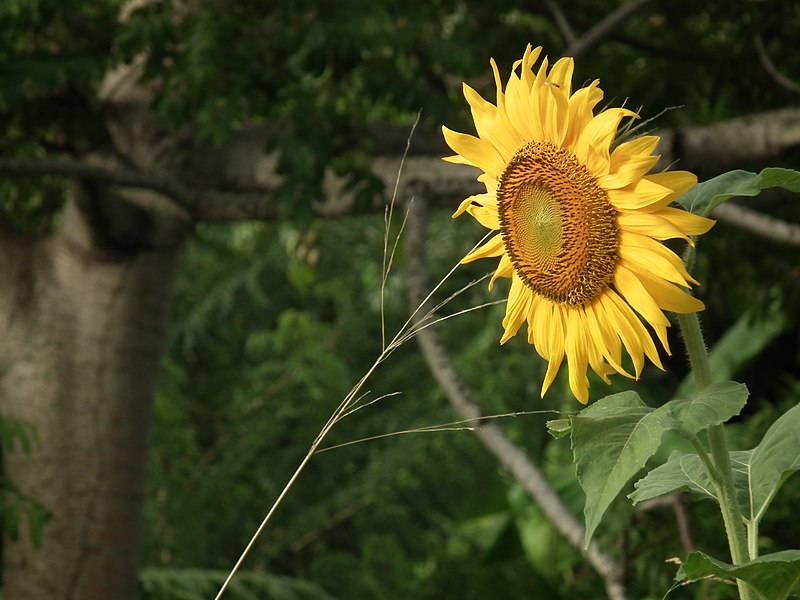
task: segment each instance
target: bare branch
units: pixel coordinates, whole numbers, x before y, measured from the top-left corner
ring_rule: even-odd
[[[469,388],[458,374],[434,328],[429,327],[419,331],[418,338],[422,352],[432,372],[454,408],[484,445],[524,488],[536,502],[558,532],[577,550],[585,555],[591,564],[604,580],[608,596],[614,600],[622,600],[626,597],[621,578],[621,570],[615,561],[593,544],[585,551],[583,547],[584,528],[566,508],[539,469],[522,450],[512,443],[497,423],[481,421],[482,414]],[[425,265],[425,248],[427,216],[427,207],[423,194],[417,194],[416,200],[409,210],[406,242],[410,304],[414,307],[425,301],[428,286]]]
[[[752,232],[776,242],[800,247],[800,225],[786,222],[734,203],[727,203],[719,206],[714,210],[712,216],[722,221],[748,231]]]
[[[762,39],[760,35],[756,35],[753,39],[755,50],[761,64],[765,71],[777,85],[792,93],[800,94],[800,84],[779,72],[767,53]]]
[[[566,43],[568,47],[576,43],[576,37],[574,32],[566,17],[558,4],[553,0],[546,0],[545,3],[552,16],[554,21]]]
[[[604,38],[610,34],[613,30],[651,0],[633,0],[621,6],[596,24],[573,43],[569,44],[564,54],[566,56],[577,57],[600,42]]]

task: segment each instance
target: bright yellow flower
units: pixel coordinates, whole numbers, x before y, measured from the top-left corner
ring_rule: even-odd
[[[514,336],[525,321],[528,326],[528,341],[549,364],[540,393],[545,394],[567,356],[570,389],[581,403],[588,403],[588,366],[607,383],[612,372],[639,378],[646,357],[663,369],[653,338],[642,321],[650,326],[668,354],[667,319],[662,311],[688,313],[703,310],[703,303],[681,289],[697,283],[687,272],[680,258],[658,240],[689,237],[707,232],[715,222],[668,205],[697,183],[694,174],[682,171],[647,174],[659,159],[652,154],[660,138],[646,135],[612,147],[621,119],[638,116],[625,108],[610,108],[595,115],[592,110],[604,96],[596,81],[572,93],[573,59],[561,58],[549,70],[546,56],[536,72],[532,69],[542,50],[528,46],[521,61],[515,62],[504,92],[496,64],[491,61],[497,88],[496,105],[488,102],[465,83],[463,92],[471,108],[478,137],[443,129],[446,141],[457,154],[444,160],[477,167],[487,191],[464,199],[453,217],[467,212],[483,226],[498,233],[463,259],[464,263],[488,256],[501,259],[489,287],[500,277],[512,278],[500,343]],[[622,365],[622,346],[631,358],[633,376]]]

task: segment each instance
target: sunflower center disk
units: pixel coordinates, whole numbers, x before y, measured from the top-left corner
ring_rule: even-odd
[[[574,156],[548,142],[528,142],[515,154],[501,177],[497,193],[499,217],[505,248],[519,277],[535,292],[555,302],[575,307],[588,305],[611,283],[618,258],[618,229],[615,210],[593,176]]]

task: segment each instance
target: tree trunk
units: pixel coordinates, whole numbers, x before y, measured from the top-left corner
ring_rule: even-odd
[[[14,487],[44,505],[54,516],[45,524],[43,544],[35,548],[23,524],[18,542],[5,541],[3,573],[3,597],[17,599],[128,599],[136,597],[147,442],[153,396],[179,248],[185,235],[160,218],[135,208],[108,190],[93,190],[76,186],[55,233],[35,240],[4,239],[2,309],[5,318],[0,377],[0,404],[3,418],[21,420],[35,425],[40,443],[32,452],[5,452],[5,476]]]

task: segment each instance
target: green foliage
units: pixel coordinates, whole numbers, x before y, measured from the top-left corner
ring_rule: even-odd
[[[774,311],[770,314],[761,317],[757,316],[755,310],[749,310],[738,319],[710,349],[709,358],[712,376],[714,380],[721,381],[730,379],[737,375],[743,367],[749,363],[756,357],[778,336],[785,331],[788,321],[782,312]],[[690,394],[694,390],[695,382],[691,375],[687,375],[681,383],[676,394],[681,396]]]
[[[44,526],[53,514],[34,499],[3,483],[0,487],[0,515],[2,515],[2,527],[4,535],[9,539],[14,541],[18,540],[23,519],[27,522],[29,538],[35,547],[40,546],[43,540]]]
[[[569,428],[562,419],[548,426],[561,438],[569,430],[578,478],[587,497],[584,512],[586,527],[585,540],[586,546],[609,506],[622,489],[658,450],[664,433],[671,428],[691,437],[703,429],[726,421],[740,412],[747,399],[746,387],[732,382],[724,382],[710,386],[692,398],[674,400],[656,409],[648,408],[635,392],[625,392],[603,398],[568,419]]]
[[[720,204],[735,197],[750,197],[758,195],[765,189],[779,187],[794,192],[800,192],[800,172],[789,169],[773,168],[764,168],[759,174],[739,170],[731,171],[699,184],[680,197],[677,201],[689,211],[703,216],[707,215]]]
[[[51,513],[44,507],[33,499],[17,490],[0,479],[0,515],[3,533],[8,539],[17,540],[20,534],[19,529],[23,520],[27,521],[29,538],[37,548],[42,542],[44,524],[51,518]],[[28,453],[41,446],[35,429],[28,423],[16,420],[6,419],[0,419],[0,443],[3,453],[8,453],[18,451]]]
[[[799,404],[782,415],[774,422],[758,445],[752,450],[731,452],[731,461],[733,465],[738,496],[745,518],[756,527],[763,518],[767,508],[788,476],[800,469],[800,407]],[[693,454],[674,453],[665,464],[656,468],[636,484],[636,490],[630,497],[636,503],[679,490],[688,490],[702,497],[716,498],[712,483],[699,457]]]
[[[108,146],[96,89],[109,68],[144,56],[147,79],[157,93],[153,108],[168,131],[189,126],[198,141],[220,145],[245,122],[270,126],[285,184],[276,194],[284,216],[299,218],[305,227],[282,224],[200,228],[185,257],[156,405],[146,519],[146,555],[149,566],[228,569],[334,405],[368,366],[379,348],[380,219],[359,218],[322,226],[309,218],[326,167],[345,177],[365,207],[380,191],[367,166],[382,138],[380,124],[407,124],[423,108],[421,131],[445,123],[458,130],[470,128],[458,83],[465,79],[487,98],[493,95],[488,56],[506,73],[527,43],[541,44],[552,58],[566,47],[544,4],[492,3],[283,1],[266,3],[216,0],[201,3],[143,2],[123,21],[120,1],[10,0],[0,3],[0,121],[0,154],[30,157],[91,152]],[[552,598],[594,597],[600,585],[580,557],[566,547],[466,432],[391,438],[319,455],[288,500],[251,560],[258,566],[314,583],[339,597],[523,597],[541,588]],[[705,123],[784,105],[788,97],[764,72],[750,41],[759,34],[780,72],[800,72],[800,54],[793,52],[800,16],[795,3],[740,3],[677,0],[634,15],[577,62],[576,82],[599,78],[611,104],[632,97],[652,115],[679,102],[687,108],[668,112],[658,126]],[[720,339],[712,356],[716,376],[751,375],[753,397],[739,434],[775,417],[773,405],[796,403],[798,284],[796,251],[754,245],[719,225],[697,262],[711,339]],[[489,413],[569,407],[561,377],[543,402],[537,396],[543,368],[523,339],[496,348],[503,306],[450,320],[440,329],[463,374]],[[331,444],[453,419],[411,344],[376,373],[369,398],[401,390],[403,396],[380,401],[339,424]],[[626,548],[632,598],[657,595],[669,577],[661,560],[681,552],[668,519],[617,508],[606,513],[608,545]],[[65,190],[63,179],[0,181],[0,208],[24,231],[44,232],[58,213]],[[568,451],[546,437],[536,416],[505,422],[513,438],[538,460],[577,514],[582,500]],[[693,194],[718,189],[701,207],[772,185],[796,189],[794,174],[768,170],[729,177],[727,191],[702,183]],[[445,225],[446,216],[434,223],[437,243],[431,249],[432,272],[445,272],[468,248],[465,225]],[[648,372],[636,385],[643,397],[667,400],[687,371],[680,356],[667,360],[668,373]],[[587,31],[620,3],[577,0],[560,4],[576,33]],[[721,537],[702,506],[689,509],[697,544],[717,550]],[[406,315],[403,280],[395,278],[386,287],[390,332]],[[445,294],[483,274],[484,265],[460,267]],[[485,290],[473,290],[451,304],[453,311],[486,301]],[[602,491],[604,501],[643,457],[631,452],[614,485]],[[27,501],[13,494],[4,497],[21,524]],[[773,501],[777,514],[794,515],[790,493]],[[708,403],[683,409],[704,408],[694,426],[715,418]],[[798,533],[788,517],[772,540]],[[262,589],[245,574],[242,596]],[[649,454],[653,440],[627,434]],[[794,219],[791,205],[772,209]],[[620,380],[613,392],[634,385]],[[695,398],[686,387],[679,397]]]
[[[215,596],[227,575],[227,571],[214,571],[194,569],[147,569],[140,574],[139,579],[144,600],[207,600]],[[247,600],[255,598],[262,600],[333,600],[334,597],[312,583],[272,574],[245,571],[239,573],[226,592],[226,598],[233,600]]]
[[[29,423],[13,419],[5,419],[0,419],[0,444],[4,452],[11,452],[16,450],[17,448],[24,452],[28,453],[34,448],[38,448],[40,444],[35,428]]]
[[[785,600],[800,581],[800,550],[788,550],[762,556],[743,564],[734,566],[715,559],[701,552],[692,553],[680,568],[676,580],[690,582],[713,576],[742,579],[754,587],[762,600]]]

